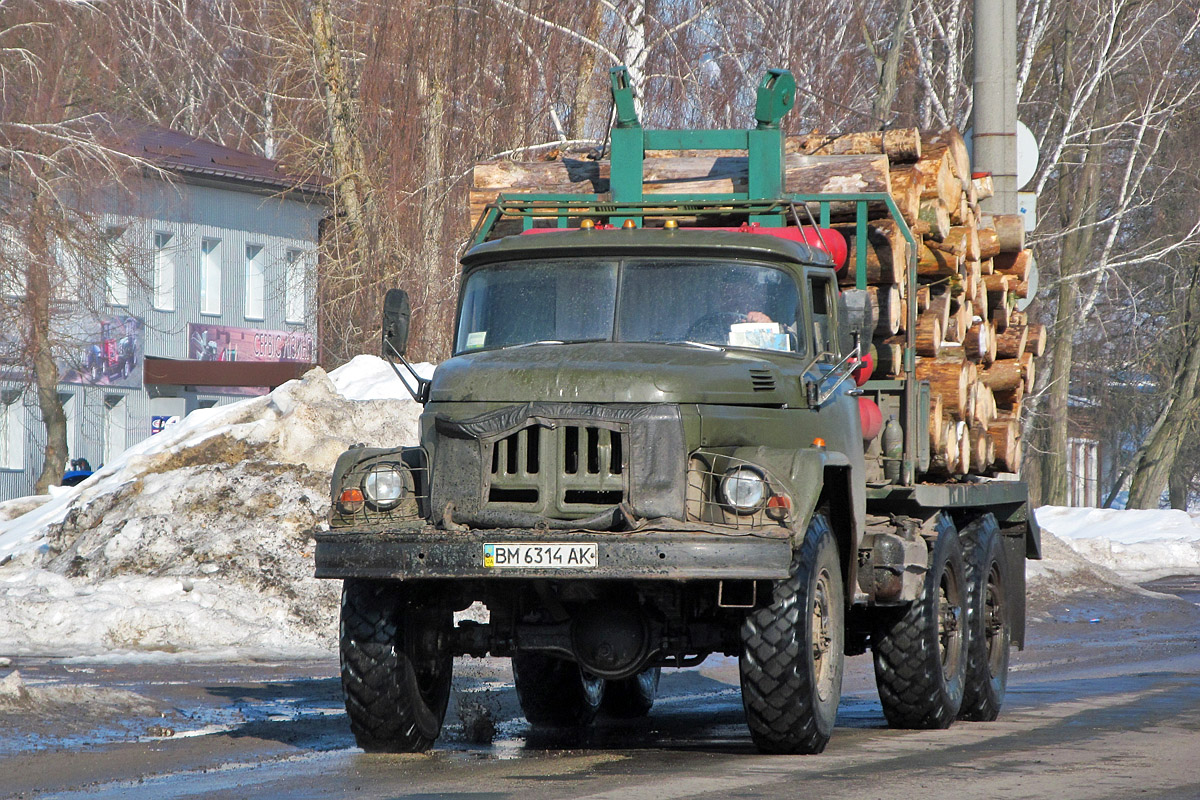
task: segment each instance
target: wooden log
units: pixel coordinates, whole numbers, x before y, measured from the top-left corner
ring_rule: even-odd
[[[887,219],[869,222],[867,229],[867,254],[866,263],[868,283],[901,284],[904,280],[908,254],[907,243],[894,220]],[[849,267],[841,273],[838,281],[844,285],[854,285],[858,277],[856,225],[838,225],[833,227],[847,239]]]
[[[898,332],[903,311],[898,287],[894,285],[868,285],[865,290],[845,289],[842,292],[849,315],[848,323],[852,329],[859,330],[864,341],[879,337],[890,337]]]
[[[1010,325],[1003,333],[997,335],[996,348],[996,354],[999,358],[1010,359],[1016,359],[1025,351],[1027,338],[1029,331],[1028,326],[1018,326]]]
[[[943,406],[947,413],[953,414],[960,418],[966,415],[969,378],[968,363],[963,360],[961,348],[948,348],[954,351],[948,354],[944,353],[936,357],[921,358],[916,365],[916,379],[921,380],[929,380],[931,393],[941,394],[943,401]]]
[[[982,474],[989,466],[987,445],[989,440],[988,431],[984,426],[973,420],[968,427],[968,434],[970,446],[970,473]]]
[[[988,226],[994,228],[997,232],[1001,252],[1018,252],[1025,248],[1025,229],[1024,216],[1020,214],[997,214],[992,216],[992,225]]]
[[[935,146],[923,150],[922,158],[916,163],[918,168],[925,176],[921,200],[937,199],[949,210],[952,222],[961,217],[963,184],[955,174],[951,165],[951,159],[944,146]]]
[[[1011,293],[1020,298],[1026,298],[1028,295],[1029,285],[1029,281],[1018,281],[1012,282],[1010,281],[1009,289]]]
[[[979,381],[973,384],[975,399],[972,414],[972,419],[985,427],[995,418],[997,411],[996,401],[993,392]]]
[[[996,359],[998,344],[994,329],[990,322],[982,321],[971,326],[964,341],[964,350],[968,359],[986,366],[991,364]]]
[[[903,375],[903,364],[902,360],[904,344],[903,337],[896,339],[875,339],[872,344],[876,351],[875,375],[880,377],[895,378]]]
[[[992,228],[978,228],[977,232],[980,254],[980,260],[990,260],[1000,254],[999,234]]]
[[[996,468],[1009,472],[1017,472],[1019,465],[1019,428],[1015,419],[1007,415],[997,417],[988,427],[988,434],[995,447],[995,456],[992,462]]]
[[[958,450],[956,474],[963,475],[970,473],[971,469],[971,443],[969,427],[965,422],[960,422],[956,424],[956,429],[959,449]]]
[[[1006,411],[1010,413],[1019,408],[1022,402],[1024,394],[1024,382],[1022,381],[1010,390],[1004,390],[992,391],[996,402],[998,412]]]
[[[998,334],[1004,332],[1010,324],[1010,309],[1006,301],[1006,296],[998,294],[994,297],[990,294],[986,294],[988,299],[987,303],[990,310],[990,318]]]
[[[980,263],[979,261],[981,275],[990,275],[995,273],[994,260],[991,258],[981,258]]]
[[[927,242],[920,242],[918,246],[918,255],[917,266],[918,278],[929,281],[947,277],[958,274],[961,261],[959,256],[929,247]]]
[[[975,172],[973,176],[972,182],[975,189],[977,199],[981,200],[989,198],[994,195],[994,185],[991,173],[985,172]]]
[[[469,193],[472,218],[477,219],[487,204],[493,202],[500,193],[531,192],[563,194],[595,193],[608,200],[610,167],[607,160],[564,159],[555,161],[521,162],[490,162],[476,165],[473,171],[473,190]],[[789,193],[835,193],[890,192],[891,187],[887,155],[821,156],[785,155],[785,191]],[[747,156],[705,156],[647,158],[643,168],[644,191],[648,195],[659,193],[725,193],[747,191]],[[841,203],[831,207],[832,218],[854,218],[855,203]],[[886,204],[877,203],[868,208],[871,216],[886,216]],[[913,220],[919,210],[919,205],[912,208]],[[820,210],[814,205],[809,209],[816,215]]]
[[[939,131],[923,134],[923,147],[930,148],[938,145],[945,147],[950,157],[953,173],[962,182],[964,192],[972,177],[969,155],[965,142],[960,132],[954,127]]]
[[[943,331],[941,322],[937,314],[930,311],[918,317],[915,341],[915,347],[917,355],[925,357],[937,357],[943,345]]]
[[[940,394],[931,394],[929,412],[930,423],[929,427],[931,452],[935,452],[942,447],[945,435],[945,427],[943,423],[943,404]]]
[[[922,313],[930,307],[931,294],[929,286],[921,286],[917,289],[916,296],[918,313]]]
[[[943,241],[949,233],[951,228],[949,210],[937,198],[928,200],[920,200],[919,220],[928,224],[929,228],[928,237],[936,241]],[[895,169],[893,169],[893,188],[895,185]]]
[[[886,154],[891,161],[898,163],[914,162],[921,157],[921,140],[919,131],[915,128],[903,128],[884,131],[854,132],[842,134],[827,134],[813,133],[799,137],[787,137],[784,148],[789,152],[797,152],[809,155],[837,155]]]
[[[953,247],[955,251],[965,259],[971,261],[979,261],[981,252],[980,244],[975,227],[968,225],[951,226],[949,233],[944,239],[944,243]]]
[[[1014,252],[1001,252],[994,257],[995,271],[1006,274],[1019,281],[1027,280],[1031,262],[1031,250],[1021,250]]]
[[[1044,354],[1046,345],[1046,330],[1045,325],[1035,324],[1027,326],[1028,337],[1027,337],[1024,351],[1032,354],[1036,357],[1040,357]]]
[[[1033,392],[1035,379],[1035,365],[1033,353],[1025,352],[1020,355],[1018,359],[1020,366],[1024,383],[1025,392],[1029,393]]]
[[[1010,277],[1006,274],[1002,273],[992,273],[994,274],[982,276],[982,280],[986,288],[989,293],[1006,293],[1009,288]]]
[[[1021,363],[1016,359],[996,359],[989,368],[981,371],[980,380],[995,393],[1013,389],[1019,384],[1024,384],[1024,373]]]
[[[928,177],[918,164],[892,165],[889,178],[893,199],[906,223],[913,227],[920,221],[921,196]]]

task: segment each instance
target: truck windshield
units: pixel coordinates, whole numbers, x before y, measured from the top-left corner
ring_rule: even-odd
[[[465,285],[455,351],[461,352],[543,342],[613,341],[626,342],[689,342],[792,352],[803,350],[798,337],[799,289],[787,271],[764,265],[712,260],[634,259],[617,262],[541,260],[483,267],[470,274]]]

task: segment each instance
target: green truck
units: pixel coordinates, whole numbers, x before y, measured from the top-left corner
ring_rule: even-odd
[[[405,292],[391,289],[384,300],[383,348],[397,370],[407,369],[422,409],[419,446],[350,449],[335,464],[329,530],[316,535],[316,575],[343,580],[340,632],[341,677],[350,723],[358,744],[367,751],[422,752],[441,734],[455,655],[511,657],[517,696],[530,724],[585,726],[599,713],[631,718],[651,712],[662,667],[692,667],[714,653],[738,657],[746,721],[757,748],[770,753],[820,753],[834,730],[845,656],[872,651],[883,712],[892,727],[944,728],[957,719],[994,720],[1004,699],[1010,647],[1024,645],[1025,559],[1039,557],[1039,535],[1022,482],[927,480],[929,387],[914,376],[911,303],[903,379],[868,380],[861,336],[850,328],[836,272],[846,245],[829,227],[830,208],[854,207],[861,234],[868,203],[885,203],[911,242],[911,235],[887,194],[790,196],[784,192],[781,119],[794,102],[795,81],[787,71],[770,71],[758,87],[754,130],[650,131],[640,125],[625,70],[611,72],[616,120],[611,133],[611,196],[506,195],[489,208],[464,256],[453,356],[421,380],[404,358],[410,306]],[[644,197],[641,171],[646,150],[745,150],[750,167],[745,193]],[[477,601],[488,608],[486,623],[453,617]],[[864,429],[863,401],[873,403],[887,423]]]

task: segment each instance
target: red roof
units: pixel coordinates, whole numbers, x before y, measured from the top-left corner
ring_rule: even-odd
[[[112,147],[134,157],[144,159],[165,170],[185,176],[202,177],[253,185],[277,191],[298,190],[309,194],[328,195],[329,180],[320,174],[301,176],[288,173],[284,165],[279,161],[229,148],[208,140],[197,138],[175,130],[128,121],[109,121],[115,141]]]

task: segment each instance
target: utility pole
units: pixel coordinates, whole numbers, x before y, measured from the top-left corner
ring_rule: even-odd
[[[1016,0],[974,0],[974,15],[973,156],[973,169],[992,173],[994,196],[982,202],[983,209],[992,213],[1018,213],[1016,135]]]

